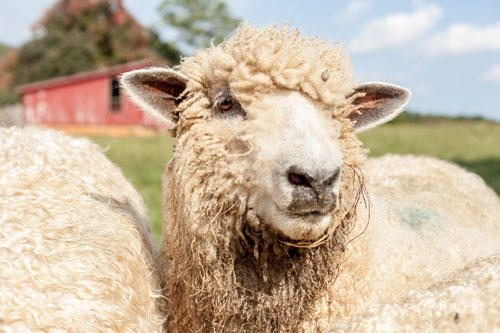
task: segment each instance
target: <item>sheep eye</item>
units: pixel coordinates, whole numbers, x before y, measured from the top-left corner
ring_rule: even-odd
[[[237,99],[227,90],[222,91],[219,95],[215,97],[214,107],[213,111],[216,113],[214,115],[220,119],[227,119],[237,117],[241,117],[246,120],[246,114]]]
[[[234,105],[235,104],[233,98],[229,96],[225,98],[224,98],[217,106],[220,111],[229,111]]]

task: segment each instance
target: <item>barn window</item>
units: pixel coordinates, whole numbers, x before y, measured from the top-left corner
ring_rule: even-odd
[[[119,81],[117,77],[111,77],[110,81],[111,87],[110,91],[111,93],[110,99],[111,103],[111,111],[113,112],[117,112],[121,110],[121,102],[120,85]]]

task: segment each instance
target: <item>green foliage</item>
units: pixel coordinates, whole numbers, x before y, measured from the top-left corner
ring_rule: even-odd
[[[17,52],[8,46],[4,44],[0,43],[0,106],[15,104],[20,102],[20,96],[15,92],[14,87],[14,77],[11,70],[13,66],[17,63]]]
[[[10,47],[2,43],[0,43],[0,57],[6,53],[6,52],[10,50]]]
[[[40,38],[26,43],[19,51],[19,62],[15,70],[16,83],[21,84],[50,78],[65,75],[91,70],[96,67],[97,57],[97,51],[89,36],[83,33],[72,32],[69,37],[68,34],[60,32],[53,32]]]
[[[17,84],[52,78],[56,76],[67,75],[102,67],[144,58],[150,55],[148,45],[148,34],[125,10],[117,0],[59,0],[42,18],[36,25],[38,37],[22,46],[19,52],[19,61],[16,71]]]
[[[125,62],[145,57],[147,53],[148,38],[147,33],[125,10],[119,1],[115,0],[59,0],[38,24],[47,34],[58,33],[65,33],[69,39],[73,33],[82,33],[88,36],[90,42],[96,50],[97,65],[107,65]]]
[[[158,32],[152,27],[149,31],[149,37],[150,35],[149,42],[150,48],[163,58],[169,61],[170,65],[176,65],[180,63],[181,54],[177,47],[172,44],[173,43],[163,42],[161,39]]]
[[[480,175],[496,192],[500,194],[500,132],[500,124],[480,121],[459,122],[455,121],[443,121],[435,123],[422,123],[385,125],[371,131],[365,132],[360,135],[365,147],[371,149],[370,156],[379,156],[387,153],[428,155],[443,159],[450,160]],[[162,218],[161,205],[161,176],[164,172],[166,161],[171,158],[174,140],[166,135],[162,135],[154,138],[126,138],[122,139],[94,138],[106,151],[107,156],[121,168],[126,176],[140,192],[149,208],[154,234],[157,241],[161,239]]]
[[[20,96],[13,91],[9,89],[10,90],[0,90],[0,107],[7,105],[10,105],[15,104],[20,102]]]
[[[432,123],[442,121],[485,121],[485,118],[481,116],[457,116],[429,115],[408,111],[404,111],[391,121],[388,123],[391,124],[420,123]]]
[[[212,40],[216,44],[223,41],[238,25],[240,20],[232,16],[228,7],[222,0],[164,0],[158,9],[166,24],[177,29],[179,33],[180,40],[188,45],[198,49],[209,47]]]
[[[97,143],[103,147],[107,156],[116,164],[120,166],[125,175],[139,192],[144,200],[149,210],[149,216],[152,223],[155,240],[159,243],[161,240],[162,217],[161,202],[162,197],[161,190],[161,177],[165,169],[166,161],[171,158],[173,149],[174,139],[167,135],[161,135],[151,138],[137,138],[131,137],[116,139],[101,137],[97,137],[91,138]]]
[[[388,123],[391,124],[412,123],[421,123],[423,120],[424,116],[421,115],[421,114],[408,111],[405,111],[401,113],[396,117]]]

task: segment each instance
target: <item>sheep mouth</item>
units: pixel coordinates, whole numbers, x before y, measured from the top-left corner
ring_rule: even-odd
[[[288,215],[292,218],[296,218],[301,217],[306,218],[311,217],[311,219],[315,219],[318,217],[328,214],[328,212],[322,212],[315,210],[313,211],[301,213],[288,213]],[[285,214],[288,212],[284,212]]]
[[[276,205],[273,209],[263,214],[258,215],[259,220],[273,229],[277,231],[277,233],[291,240],[300,241],[313,241],[323,236],[333,222],[332,212],[321,212],[316,210],[305,213],[292,213],[288,211],[279,209]]]

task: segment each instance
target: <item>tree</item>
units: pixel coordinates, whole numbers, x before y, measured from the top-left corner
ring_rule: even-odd
[[[91,70],[95,68],[97,63],[98,53],[89,36],[82,33],[72,33],[69,39],[67,34],[59,32],[52,32],[41,38],[33,40],[23,45],[19,52],[19,58],[16,70],[16,83],[21,84],[50,78],[65,75]]]
[[[89,37],[96,51],[96,60],[98,66],[121,63],[146,57],[148,53],[148,33],[125,9],[122,4],[122,0],[60,0],[35,24],[35,32],[40,30],[43,34],[62,33],[67,34],[69,39],[75,34],[83,33]]]
[[[48,79],[56,76],[67,75],[153,56],[149,46],[149,32],[132,18],[122,5],[122,0],[58,0],[35,25],[34,32],[37,37],[20,48],[19,53],[19,62],[15,70],[16,84],[20,84],[39,80]]]
[[[161,57],[169,61],[170,65],[175,65],[179,63],[181,57],[181,53],[178,48],[171,43],[166,42],[162,41],[160,36],[158,32],[155,28],[151,28],[147,31],[149,31],[149,45],[151,49],[155,52]]]
[[[189,46],[196,48],[205,48],[209,46],[212,41],[217,44],[223,41],[239,24],[240,20],[232,16],[228,7],[222,0],[164,0],[159,8],[160,13],[166,24],[177,29],[179,33],[179,39]]]
[[[4,105],[14,104],[20,101],[20,97],[14,91],[15,76],[12,70],[16,65],[18,61],[19,54],[17,50],[8,48],[6,45],[6,49],[0,56],[0,107]]]
[[[1,57],[5,54],[10,50],[10,47],[2,43],[0,43],[0,57]]]

